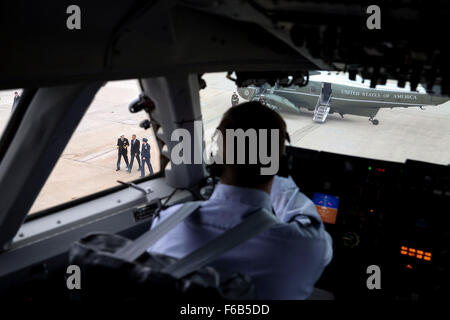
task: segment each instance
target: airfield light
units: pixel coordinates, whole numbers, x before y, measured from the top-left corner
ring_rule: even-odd
[[[368,170],[371,171],[372,169],[371,165],[370,167],[369,165]]]

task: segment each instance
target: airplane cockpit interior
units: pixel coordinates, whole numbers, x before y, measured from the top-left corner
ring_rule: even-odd
[[[419,0],[379,1],[374,5],[364,1],[351,0],[330,2],[273,0],[231,1],[186,0],[66,1],[45,4],[27,1],[2,2],[4,15],[0,15],[0,301],[70,301],[79,299],[74,288],[67,287],[74,244],[90,234],[112,235],[122,242],[141,240],[161,211],[173,205],[208,199],[219,183],[205,160],[178,164],[172,159],[179,141],[172,132],[181,129],[193,138],[193,150],[208,150],[212,134],[238,88],[272,86],[288,92],[308,85],[309,77],[316,69],[344,73],[349,80],[363,79],[368,86],[361,91],[394,81],[400,89],[406,86],[414,93],[419,85],[428,94],[447,98],[450,94],[449,42],[445,38],[450,2]],[[291,141],[287,145],[284,165],[278,174],[292,179],[303,194],[310,198],[332,240],[333,258],[315,284],[309,300],[359,301],[447,301],[450,296],[450,103],[421,108],[380,109],[378,126],[368,125],[366,117],[330,115],[326,123],[313,123],[311,113],[280,113],[286,121]],[[120,162],[120,138],[149,140],[152,172],[138,170],[131,157],[130,174]],[[320,87],[307,93],[320,102]],[[147,171],[144,157],[138,165]],[[20,92],[17,104],[13,92]],[[358,90],[349,99],[358,99]]]

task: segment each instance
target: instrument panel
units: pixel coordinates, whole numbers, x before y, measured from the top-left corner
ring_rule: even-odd
[[[420,300],[440,300],[448,297],[450,285],[449,277],[450,217],[450,167],[409,160],[403,163],[375,160],[316,151],[292,147],[288,147],[289,172],[302,192],[312,199],[334,242],[334,257],[317,285],[334,293],[337,299]],[[370,266],[379,266],[381,287],[369,289]]]

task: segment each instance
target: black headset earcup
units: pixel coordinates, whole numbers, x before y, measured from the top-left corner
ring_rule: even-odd
[[[213,163],[207,166],[207,170],[209,171],[210,176],[214,178],[215,177],[220,177],[222,173],[223,169],[223,165],[221,164]]]
[[[277,174],[279,176],[284,177],[288,177],[290,173],[292,170],[292,157],[285,153],[281,155],[280,159],[280,163],[279,170]]]
[[[212,163],[206,166],[207,171],[208,171],[210,176],[214,178],[219,178],[222,174],[223,168],[223,164],[219,164],[215,162],[217,161],[213,161]],[[213,154],[211,153],[210,155],[211,159],[215,158]]]

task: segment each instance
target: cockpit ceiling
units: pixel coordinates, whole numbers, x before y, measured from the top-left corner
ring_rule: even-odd
[[[102,1],[79,1],[81,12],[90,12],[82,17],[81,30],[66,30],[66,6],[57,4],[45,9],[33,2],[27,4],[28,10],[18,10],[14,5],[6,10],[13,12],[3,20],[5,28],[0,28],[2,42],[11,44],[7,50],[0,50],[0,88],[6,88],[53,85],[83,81],[125,79],[130,78],[159,76],[173,73],[242,70],[268,70],[317,69],[315,65],[300,55],[288,45],[267,33],[259,25],[233,20],[182,6],[169,7],[166,1],[157,1],[153,7],[141,12],[127,1],[116,2]],[[59,15],[58,21],[51,18]],[[40,18],[42,10],[45,19]],[[33,24],[37,28],[30,29]]]
[[[381,11],[381,29],[369,30],[366,25],[368,6],[352,0],[328,1],[297,1],[277,0],[234,1],[230,0],[214,1],[197,0],[181,1],[123,1],[114,3],[104,0],[94,1],[81,0],[76,3],[81,9],[81,30],[68,30],[66,26],[66,3],[60,3],[44,6],[38,3],[21,0],[2,4],[5,13],[0,22],[1,39],[7,50],[0,50],[1,88],[40,86],[83,81],[120,79],[163,75],[178,72],[248,71],[309,70],[333,70],[346,69],[352,78],[358,74],[375,84],[384,84],[387,78],[399,80],[399,84],[410,82],[413,90],[420,83],[427,88],[438,88],[435,93],[450,94],[449,49],[445,36],[446,24],[450,11],[450,3],[445,1],[427,1],[407,0],[396,3],[389,1],[377,1]]]

